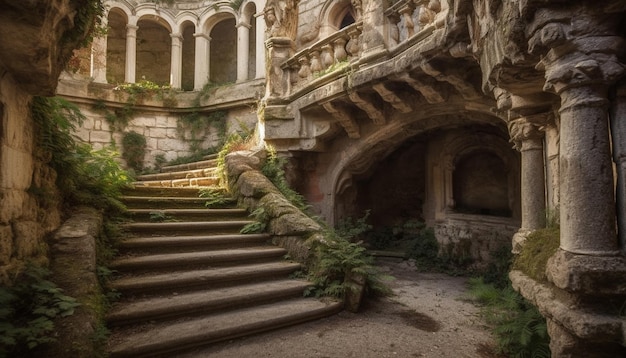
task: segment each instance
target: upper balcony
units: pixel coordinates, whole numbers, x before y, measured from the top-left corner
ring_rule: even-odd
[[[366,56],[367,48],[372,46],[364,39],[369,36],[364,31],[364,22],[366,28],[374,19],[369,16],[360,17],[353,23],[338,30],[308,46],[299,49],[296,53],[281,64],[283,75],[283,96],[291,98],[297,97],[323,84],[381,60],[391,58],[419,43],[427,41],[435,29],[444,27],[446,17],[448,13],[448,6],[446,1],[432,0],[395,0],[383,13],[385,26],[383,26],[382,35],[384,50],[376,56]]]

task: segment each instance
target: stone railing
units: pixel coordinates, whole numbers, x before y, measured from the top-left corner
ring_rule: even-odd
[[[359,59],[361,47],[359,40],[362,32],[362,22],[357,22],[340,30],[325,38],[301,50],[282,64],[283,73],[285,77],[284,81],[287,85],[287,95],[293,93],[327,72],[329,73]]]
[[[412,38],[417,34],[429,28],[436,28],[443,27],[448,6],[446,0],[398,0],[384,12],[392,26],[389,27],[390,49]]]
[[[299,51],[280,64],[282,72],[282,87],[279,93],[288,96],[293,94],[312,84],[317,79],[332,73],[338,74],[343,68],[358,66],[361,60],[363,19],[344,28],[321,40]],[[387,28],[389,40],[387,50],[391,53],[398,53],[428,37],[435,29],[443,27],[448,11],[448,4],[446,0],[400,0],[394,2],[385,12],[388,22]]]

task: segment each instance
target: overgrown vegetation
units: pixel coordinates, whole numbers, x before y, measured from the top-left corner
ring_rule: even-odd
[[[127,165],[131,168],[137,173],[141,172],[144,166],[144,160],[146,149],[147,144],[146,139],[143,135],[138,133],[134,131],[124,133],[122,140],[122,147],[123,149],[122,156],[126,161]]]
[[[495,335],[498,353],[503,353],[510,357],[520,358],[533,357],[539,358],[550,357],[549,338],[545,319],[534,306],[527,301],[509,285],[503,288],[498,288],[493,284],[487,283],[481,278],[475,278],[470,280],[470,295],[482,305],[481,314],[492,327],[492,331]]]
[[[23,357],[30,356],[35,349],[47,343],[54,342],[56,339],[53,334],[55,319],[73,314],[74,310],[79,304],[74,298],[64,295],[62,290],[46,278],[51,274],[49,270],[30,263],[12,287],[0,287],[0,357]]]
[[[71,133],[82,123],[85,118],[76,106],[61,98],[53,98],[35,97],[31,105],[31,113],[37,129],[36,133],[37,153],[46,153],[40,158],[47,161],[57,174],[56,184],[62,196],[62,201],[68,208],[77,205],[86,205],[101,209],[104,213],[105,222],[103,233],[96,239],[97,273],[102,284],[112,272],[105,267],[115,254],[113,244],[118,234],[114,220],[126,210],[118,199],[122,190],[131,180],[127,172],[122,169],[117,161],[119,154],[111,148],[95,150],[87,144],[76,141]],[[104,316],[109,300],[117,295],[113,292],[94,295],[81,302],[98,316],[100,320],[96,325],[93,340],[95,348],[103,350],[107,332],[104,322]],[[33,187],[28,191],[38,193],[37,198],[41,207],[46,208],[53,204],[45,188]],[[38,294],[35,290],[30,294]]]
[[[269,179],[286,198],[299,209],[305,213],[307,213],[310,208],[303,196],[291,188],[286,178],[284,168],[287,163],[287,159],[279,157],[278,156],[274,147],[268,145],[266,147],[267,157],[261,169],[262,173]]]
[[[121,189],[128,184],[131,180],[127,172],[122,169],[116,160],[118,153],[111,148],[104,148],[96,151],[87,144],[77,142],[72,135],[77,125],[81,125],[85,118],[75,105],[59,97],[48,98],[42,97],[35,97],[31,105],[31,111],[37,130],[37,142],[40,150],[49,155],[49,165],[58,173],[56,183],[62,194],[65,203],[70,205],[83,204],[106,210],[113,213],[121,213],[126,209],[117,198],[121,195]]]
[[[539,282],[546,282],[547,278],[545,272],[548,259],[555,254],[559,247],[560,243],[559,237],[560,233],[559,227],[552,227],[537,230],[528,235],[520,253],[515,259],[513,263],[513,269],[522,271],[528,276]]]
[[[207,199],[204,205],[208,208],[220,208],[228,206],[235,203],[234,199],[225,195],[225,191],[220,188],[214,188],[210,187],[200,189],[199,197]]]
[[[469,296],[481,305],[481,315],[490,326],[496,340],[496,349],[498,353],[505,354],[510,357],[522,358],[531,357],[550,357],[549,340],[545,318],[538,312],[537,308],[526,300],[512,288],[508,275],[513,257],[509,248],[504,247],[492,253],[492,258],[491,262],[481,277],[470,278]]]
[[[385,283],[392,278],[380,272],[375,265],[373,257],[367,253],[365,248],[360,241],[353,241],[372,227],[365,223],[369,214],[368,212],[362,218],[355,220],[348,220],[341,222],[335,229],[326,228],[320,237],[314,237],[309,240],[317,261],[309,271],[308,278],[315,285],[306,292],[318,296],[342,297],[353,283],[345,279],[352,275],[360,275],[366,278],[366,288],[370,293],[386,295],[392,292]]]

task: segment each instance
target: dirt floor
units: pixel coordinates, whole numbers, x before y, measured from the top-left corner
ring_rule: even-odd
[[[176,356],[181,358],[272,357],[306,358],[311,357],[341,358],[352,357],[374,358],[393,357],[455,357],[496,357],[489,352],[493,344],[491,336],[478,314],[479,308],[466,300],[467,278],[450,276],[438,273],[419,273],[411,262],[397,259],[378,259],[380,266],[396,279],[390,283],[395,295],[366,303],[359,313],[342,312],[331,317],[250,337],[233,340]]]

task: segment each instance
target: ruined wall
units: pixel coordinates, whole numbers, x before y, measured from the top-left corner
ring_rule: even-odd
[[[30,103],[34,95],[49,95],[54,92],[59,74],[72,51],[85,35],[83,29],[76,30],[71,27],[85,25],[84,20],[76,17],[76,7],[87,6],[86,1],[53,0],[43,1],[0,3],[0,93],[0,283],[9,284],[27,260],[44,260],[47,249],[44,237],[60,225],[59,195],[55,186],[56,173],[45,164],[50,154],[37,149],[35,144],[37,128],[30,114]]]

